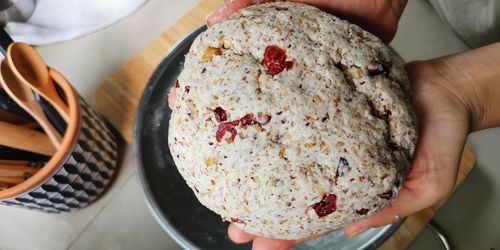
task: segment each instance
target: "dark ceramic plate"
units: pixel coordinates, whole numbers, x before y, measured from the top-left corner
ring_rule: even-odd
[[[174,47],[154,72],[145,89],[140,102],[134,128],[134,148],[138,164],[138,170],[141,182],[149,205],[155,218],[167,233],[182,247],[186,249],[251,249],[250,244],[240,245],[233,244],[227,237],[227,229],[228,223],[222,222],[220,217],[200,204],[177,170],[167,145],[168,126],[171,113],[167,101],[167,95],[170,89],[175,83],[179,74],[183,68],[184,58],[196,36],[205,30],[205,25],[193,32]],[[374,249],[386,240],[400,225],[401,221],[393,225],[370,230],[359,236],[349,240],[345,239],[340,231],[336,232],[297,247],[297,249]]]

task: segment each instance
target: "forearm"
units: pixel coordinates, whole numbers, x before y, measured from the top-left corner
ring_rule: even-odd
[[[461,99],[465,107],[470,112],[471,127],[471,131],[477,131],[483,129],[500,126],[500,42],[477,49],[439,59],[434,62],[437,72],[453,86],[457,96]]]

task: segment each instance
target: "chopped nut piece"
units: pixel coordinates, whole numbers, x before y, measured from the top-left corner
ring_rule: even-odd
[[[192,114],[197,115],[198,113],[198,112],[192,100],[190,99],[189,99],[185,101],[186,105]]]
[[[342,48],[338,48],[336,51],[335,56],[333,59],[335,64],[339,64],[342,58],[343,52],[342,53]]]
[[[320,144],[320,149],[322,153],[327,154],[329,153],[329,150],[325,142],[323,141],[321,141]]]
[[[351,66],[348,70],[348,73],[352,79],[359,79],[363,77],[363,72],[360,67],[355,66]]]
[[[259,69],[254,75],[255,80],[258,84],[260,81],[261,72]]]
[[[286,149],[285,147],[282,147],[279,152],[279,156],[282,158],[286,158],[286,151],[285,153]]]
[[[218,162],[217,158],[213,157],[207,157],[205,160],[205,165],[206,163],[207,167],[216,167],[218,163]]]
[[[222,54],[222,50],[219,48],[207,47],[202,57],[200,62],[207,62],[212,60],[213,56],[217,55],[221,55]]]
[[[266,185],[268,187],[274,187],[276,183],[276,179],[272,178],[271,178],[267,180]]]
[[[313,98],[313,102],[317,104],[321,103],[322,100],[320,96],[319,95],[315,95]]]

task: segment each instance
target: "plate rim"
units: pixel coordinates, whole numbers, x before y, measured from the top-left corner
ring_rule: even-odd
[[[163,229],[172,239],[184,249],[199,249],[199,247],[180,233],[163,214],[158,204],[153,195],[145,175],[141,150],[142,142],[142,135],[141,135],[144,118],[144,114],[147,102],[150,100],[153,90],[165,70],[171,62],[170,58],[174,56],[186,40],[198,35],[207,29],[206,25],[202,25],[178,41],[166,54],[159,65],[155,69],[150,78],[146,84],[140,100],[138,106],[133,128],[133,149],[138,173],[140,181],[139,182],[143,190],[148,208]]]

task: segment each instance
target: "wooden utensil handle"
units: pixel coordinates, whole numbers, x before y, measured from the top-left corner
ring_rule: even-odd
[[[24,150],[50,156],[54,154],[56,149],[49,139],[45,134],[26,128],[18,126],[3,122],[0,122],[0,141],[0,145],[4,145],[10,147]]]
[[[44,166],[46,162],[42,161],[36,161],[18,160],[0,160],[0,165],[13,165],[17,166],[36,167],[42,167]]]
[[[4,183],[12,185],[16,185],[26,180],[24,179],[26,178],[18,177],[0,177],[0,183]]]
[[[26,122],[28,123],[18,124],[18,126],[23,127],[29,129],[35,129],[39,127],[40,127],[38,123],[34,122]]]
[[[41,168],[29,167],[22,166],[16,165],[0,165],[0,178],[3,177],[10,177],[27,178],[33,175],[38,172]]]
[[[1,121],[13,124],[20,124],[29,122],[29,120],[15,114],[10,113],[2,109],[0,109],[0,121]]]
[[[12,185],[8,183],[4,183],[0,181],[0,190],[6,189],[10,187],[11,185],[12,187]]]

